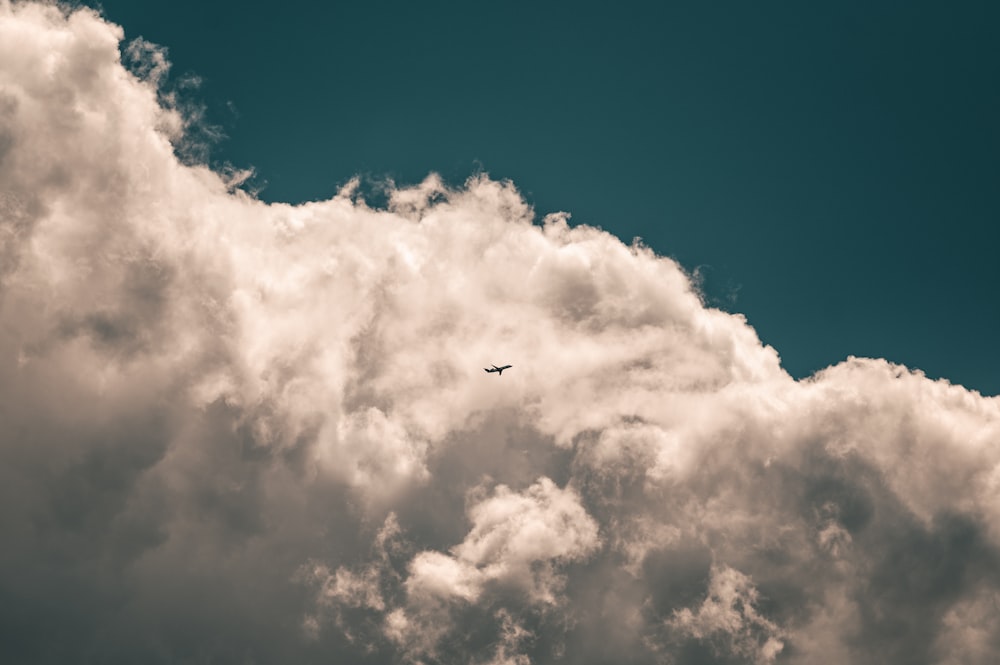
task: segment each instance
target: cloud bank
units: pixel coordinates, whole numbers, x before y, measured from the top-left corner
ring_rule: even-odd
[[[234,187],[238,179],[182,158],[190,119],[159,88],[169,63],[162,51],[145,42],[122,45],[123,31],[92,12],[26,2],[0,4],[0,658],[17,663],[257,663],[338,661],[365,663],[993,663],[1000,649],[1000,402],[883,360],[853,358],[796,383],[742,317],[706,307],[681,267],[643,247],[552,214],[540,222],[512,184],[478,176],[453,189],[433,175],[416,187],[391,188],[385,209],[368,206],[353,182],[331,199],[297,206],[264,203]],[[502,378],[481,371],[493,362],[514,365]]]

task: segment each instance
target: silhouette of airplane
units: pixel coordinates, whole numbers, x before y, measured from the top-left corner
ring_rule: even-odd
[[[497,373],[502,376],[502,371],[509,368],[513,365],[507,365],[500,367],[495,366],[497,365],[492,365],[492,369],[483,368],[486,373]]]

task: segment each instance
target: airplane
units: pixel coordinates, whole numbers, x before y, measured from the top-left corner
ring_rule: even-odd
[[[497,373],[502,376],[502,371],[509,368],[513,365],[506,365],[502,367],[498,367],[494,364],[491,369],[484,368],[484,371],[488,373]]]

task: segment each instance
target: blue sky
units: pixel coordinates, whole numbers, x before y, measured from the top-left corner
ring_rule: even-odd
[[[744,313],[792,374],[800,377],[852,355],[887,358],[990,394],[1000,393],[1000,351],[993,340],[1000,325],[1000,261],[996,260],[1000,139],[1000,51],[994,34],[1000,12],[995,3],[865,2],[815,3],[635,3],[581,6],[577,3],[510,3],[477,7],[445,3],[341,3],[153,2],[104,1],[105,15],[124,26],[127,39],[140,36],[168,48],[175,78],[197,74],[203,85],[190,95],[228,136],[212,150],[213,159],[256,169],[264,200],[292,202],[325,198],[356,173],[414,184],[432,170],[459,184],[478,169],[513,181],[540,213],[569,211],[574,222],[598,225],[628,241],[635,236],[701,274],[710,303]]]

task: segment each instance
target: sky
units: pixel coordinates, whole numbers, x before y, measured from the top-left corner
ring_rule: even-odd
[[[628,242],[635,236],[700,275],[712,305],[746,314],[764,341],[778,349],[786,369],[799,379],[853,355],[890,359],[994,396],[1000,392],[1000,351],[993,339],[1000,326],[998,236],[1000,155],[1000,47],[994,37],[1000,14],[995,2],[812,2],[619,3],[513,2],[476,8],[457,3],[319,3],[289,0],[276,12],[270,3],[107,0],[101,4],[131,39],[139,36],[168,48],[175,76],[200,77],[201,86],[192,96],[226,137],[215,145],[211,158],[256,170],[263,200],[294,203],[327,198],[356,174],[415,185],[433,170],[455,185],[479,170],[514,182],[540,215],[565,210],[574,222],[599,226]]]
[[[829,88],[808,75],[817,62],[792,57],[771,41],[752,54],[702,49],[703,63],[670,71],[705,98],[663,96],[659,106],[628,99],[632,86],[658,72],[660,47],[682,61],[703,39],[664,17],[537,16],[520,38],[499,42],[526,14],[499,15],[484,37],[465,29],[475,17],[384,7],[379,19],[322,20],[290,2],[269,9],[290,23],[245,11],[192,20],[176,2],[171,21],[209,31],[157,34],[159,8],[143,13],[0,0],[0,635],[0,661],[18,663],[315,663],[634,664],[995,663],[1000,645],[1000,399],[970,380],[903,363],[915,348],[885,329],[886,351],[809,352],[817,372],[793,371],[780,338],[801,339],[803,313],[775,312],[770,333],[751,293],[772,283],[730,261],[739,253],[811,302],[819,283],[845,294],[866,281],[860,255],[890,274],[898,263],[944,273],[948,252],[986,254],[988,242],[950,239],[989,213],[986,121],[988,59],[985,18],[934,17],[915,7],[866,76],[882,81],[932,26],[953,37],[945,59],[972,58],[963,79],[925,53],[920,72],[964,101],[908,116],[956,120],[914,145],[901,126],[886,131],[897,146],[968,159],[961,182],[923,163],[849,182],[832,176],[874,168],[890,139],[877,131],[848,146],[836,124],[823,144],[794,112],[757,133],[730,123],[709,75],[728,72],[750,111],[799,74],[800,103],[827,108]],[[810,238],[816,252],[776,241],[790,230],[753,209],[750,184],[701,178],[722,161],[785,197],[788,219],[837,201],[870,216]],[[984,260],[965,272],[967,289],[942,294],[925,324],[950,326],[947,348],[971,354],[994,306],[985,294],[993,267]],[[955,213],[937,236],[899,241],[903,221],[875,216],[883,186],[901,203],[906,189]],[[731,46],[755,41],[736,29],[764,24],[812,54],[832,53],[792,15],[743,17],[713,15],[714,39]],[[606,72],[595,87],[577,57],[606,32],[623,28],[624,70]],[[712,135],[716,151],[674,162],[682,188],[661,173],[640,188],[626,170],[656,163],[673,140],[701,146]],[[294,40],[281,31],[308,23],[338,31],[361,67],[315,69],[332,37]],[[666,131],[632,144],[630,137],[676,104],[692,132]],[[819,144],[843,161],[824,163],[828,199],[802,190]],[[851,22],[835,24],[872,48],[892,12]],[[893,312],[906,311],[903,277],[885,277],[878,301]],[[745,149],[780,133],[771,175]],[[843,99],[843,122],[862,129],[894,104],[854,116]],[[310,97],[323,123],[276,118],[303,105]],[[238,62],[249,97],[212,67]],[[509,123],[498,141],[494,102],[506,94]],[[284,77],[257,68],[254,58],[287,58]],[[553,64],[532,69],[513,45],[521,43]],[[736,73],[775,72],[763,91]],[[786,254],[797,255],[806,276],[777,269]],[[574,83],[542,100],[543,77]],[[559,131],[528,136],[536,114]],[[797,168],[789,167],[793,133],[804,142]],[[824,244],[843,233],[850,260]],[[648,41],[667,25],[680,40]],[[482,372],[492,363],[513,365],[500,376]],[[397,123],[412,108],[424,124]],[[407,57],[425,42],[436,56]],[[868,199],[834,195],[871,188]]]

